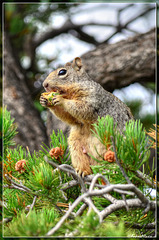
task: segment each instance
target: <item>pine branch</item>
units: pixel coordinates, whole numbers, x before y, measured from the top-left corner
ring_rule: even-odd
[[[155,184],[151,181],[147,175],[142,173],[141,171],[137,170],[135,172],[136,176],[142,180],[148,185],[153,188],[156,188]]]
[[[32,204],[33,204],[36,199],[35,197],[40,196],[41,196],[40,191],[33,192],[33,191],[25,186],[20,182],[20,184],[19,184],[15,182],[6,174],[5,175],[5,176],[8,181],[9,182],[11,183],[3,186],[3,187],[11,189],[18,189],[18,190],[26,192],[35,196],[34,199],[35,199]],[[60,213],[62,213],[61,209],[55,204],[53,202],[53,204]],[[53,200],[51,199],[48,197],[49,200]]]
[[[117,155],[115,145],[113,136],[110,137],[112,142],[113,148],[113,152],[114,150],[116,162],[119,167],[121,172],[122,172],[122,174],[126,180],[128,184],[131,184],[131,182],[127,175],[126,174],[119,161],[117,157]]]
[[[44,158],[44,160],[52,166],[60,169],[61,170],[70,174],[76,179],[78,180],[78,182],[81,186],[81,192],[86,192],[86,190],[83,180],[74,170],[70,165],[65,164],[59,165],[53,162],[54,161],[49,161],[46,155]]]
[[[131,208],[146,208],[143,212],[145,215],[149,210],[154,211],[155,209],[155,201],[151,201],[147,198],[145,196],[135,185],[131,183],[130,179],[129,179],[117,158],[117,156],[115,148],[114,139],[112,138],[113,145],[117,163],[123,175],[128,183],[126,184],[110,184],[108,180],[101,174],[91,175],[86,177],[80,181],[78,176],[72,168],[72,167],[66,165],[58,165],[52,161],[48,161],[46,156],[45,161],[57,168],[61,170],[72,174],[78,180],[74,180],[62,186],[62,190],[67,189],[79,183],[83,188],[83,184],[86,183],[90,185],[88,191],[85,187],[83,194],[76,199],[65,214],[60,220],[45,236],[50,236],[54,234],[62,225],[67,218],[72,214],[76,217],[77,216],[82,214],[84,210],[88,207],[88,215],[92,210],[98,215],[100,223],[109,215],[117,210],[124,208],[128,210]],[[94,196],[99,196],[105,198],[112,203],[100,212],[90,198]],[[111,191],[119,191],[122,196],[124,200],[119,200],[111,196]],[[135,195],[139,198],[130,199],[126,199],[124,194]],[[85,202],[76,213],[73,212],[80,202]],[[100,177],[106,184],[105,186],[97,184],[96,183]],[[98,190],[93,188],[98,187]]]
[[[114,185],[106,186],[104,189],[98,190],[89,191],[85,193],[77,198],[69,209],[66,213],[60,220],[56,225],[56,226],[49,231],[46,235],[49,236],[54,234],[61,226],[64,222],[70,215],[80,202],[85,201],[90,205],[90,200],[89,203],[87,197],[97,196],[101,196],[104,194],[111,192],[115,188],[130,190],[137,192],[135,186],[131,184],[116,184]],[[124,200],[118,200],[113,204],[109,205],[109,206],[99,213],[99,210],[98,212],[99,220],[101,223],[103,219],[110,214],[115,211],[121,209],[126,206]],[[132,207],[132,208],[137,207],[143,208],[145,207],[145,203],[141,203],[143,202],[139,199],[128,199],[127,202],[127,204],[129,208]],[[155,208],[155,201],[150,201],[150,203],[149,205],[151,210],[154,210]]]
[[[105,218],[112,213],[120,209],[125,208],[125,201],[123,200],[116,200],[118,201],[114,203],[116,204],[112,204],[110,205],[101,212],[101,214],[104,220],[104,218]],[[145,206],[140,200],[136,198],[137,199],[127,199],[127,204],[129,208],[144,208]],[[150,208],[150,210],[155,211],[155,201],[151,201]]]
[[[142,228],[147,229],[155,229],[156,225],[155,221],[154,223],[150,223],[142,225],[141,224],[133,223],[133,224],[129,222],[125,222],[125,225],[128,226],[129,226],[136,229],[144,229]]]
[[[22,191],[24,191],[28,193],[34,194],[35,195],[35,193],[33,193],[31,189],[30,189],[25,186],[20,182],[20,184],[19,184],[15,182],[6,174],[5,173],[5,178],[12,184],[6,185],[6,187],[11,188],[18,189]]]
[[[133,184],[134,188],[133,190],[134,192],[138,197],[141,201],[141,202],[145,203],[146,207],[143,213],[146,214],[150,209],[150,202],[138,188],[134,185]],[[111,135],[112,145],[113,143],[113,148],[115,155],[116,161],[123,175],[128,183],[128,184],[132,184],[130,180],[126,174],[119,161],[117,157],[116,149],[115,146],[114,139]],[[125,197],[124,198],[125,200]]]

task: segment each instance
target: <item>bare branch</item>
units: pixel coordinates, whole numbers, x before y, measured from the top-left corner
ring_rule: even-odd
[[[18,189],[29,193],[33,193],[31,192],[33,191],[25,186],[20,182],[20,184],[19,184],[15,182],[6,174],[5,175],[6,179],[13,185],[9,185],[8,184],[9,188],[13,188]]]
[[[125,201],[121,200],[116,200],[118,201],[114,204],[109,205],[108,207],[104,209],[101,213],[103,217],[104,218],[105,218],[109,215],[115,211],[120,209],[125,208]],[[143,205],[139,199],[127,199],[127,204],[129,208],[143,208],[145,207],[144,204]],[[152,201],[151,204],[151,210],[155,210],[155,201]]]
[[[78,197],[74,202],[70,208],[66,213],[60,220],[56,225],[56,226],[49,231],[46,235],[49,236],[54,234],[61,226],[75,208],[81,201],[85,201],[87,197],[96,196],[100,196],[106,193],[113,191],[114,188],[116,188],[136,191],[136,187],[134,185],[130,184],[117,184],[115,185],[106,186],[105,188],[106,189],[89,191]],[[100,222],[103,219],[111,213],[115,211],[124,207],[125,207],[125,201],[123,200],[117,200],[115,203],[110,205],[105,209],[99,213],[98,211],[98,214]],[[127,204],[129,208],[133,207],[137,207],[144,208],[145,206],[140,199],[128,199],[127,202]],[[150,209],[153,210],[155,209],[155,201],[151,201],[150,204]]]
[[[35,204],[37,197],[38,196],[34,196],[34,198],[29,210],[29,211],[26,216],[26,219],[32,210]]]
[[[155,201],[151,201],[145,197],[143,193],[133,184],[132,184],[119,162],[117,156],[115,148],[114,139],[111,137],[113,144],[117,164],[118,164],[122,173],[127,180],[128,184],[110,184],[108,180],[101,174],[86,176],[80,183],[90,185],[90,186],[87,192],[85,187],[84,193],[76,199],[65,214],[60,220],[46,235],[49,236],[54,234],[61,226],[68,217],[72,214],[76,217],[76,216],[81,215],[86,208],[89,207],[87,215],[93,210],[98,215],[100,223],[110,214],[117,210],[124,208],[128,210],[131,208],[145,208],[144,213],[148,212],[150,210],[155,211]],[[100,212],[91,199],[94,196],[100,196],[106,199],[112,203]],[[67,164],[58,166],[60,165],[54,163],[50,161],[49,162],[46,156],[45,160],[53,166],[57,168],[57,167],[63,171],[72,173],[73,169],[67,166]],[[123,196],[123,200],[119,200],[110,195],[110,192],[117,191]],[[66,189],[71,186],[74,186],[78,182],[78,177],[77,180],[74,180],[69,183],[62,186],[62,189]],[[96,184],[98,178],[102,178],[107,185],[102,185]],[[85,202],[79,209],[76,214],[73,212],[80,202]],[[126,199],[125,196],[126,194],[131,195],[135,195],[139,198],[130,199]],[[94,189],[96,187],[99,189]],[[77,177],[74,171],[75,176]]]
[[[155,229],[156,223],[155,225],[155,221],[154,223],[150,223],[141,225],[142,224],[133,223],[133,224],[129,222],[125,222],[125,225],[131,227],[131,228],[140,229]]]
[[[150,7],[148,8],[142,12],[140,13],[136,16],[131,18],[124,26],[125,29],[130,23],[131,23],[139,18],[144,16],[145,15],[149,12],[155,9],[155,7]]]
[[[52,29],[41,36],[33,41],[34,49],[36,48],[44,42],[49,39],[51,39],[57,36],[58,36],[63,33],[67,33],[71,30],[74,30],[80,33],[81,29],[85,26],[87,25],[83,24],[78,24],[80,25],[74,24],[69,18],[64,24],[62,27],[54,29]],[[96,46],[97,42],[95,39],[96,38],[91,37],[90,35],[87,35],[87,37],[89,36],[89,39],[91,39],[91,43],[95,44]],[[85,41],[87,40],[89,42],[86,37],[84,40]]]
[[[147,175],[142,173],[141,171],[137,170],[136,169],[135,173],[137,177],[141,179],[148,185],[155,189],[156,188],[155,184],[151,181]]]
[[[87,204],[85,202],[79,209],[76,213],[75,217],[76,216],[78,216],[82,215],[83,211],[87,208]]]
[[[92,191],[96,182],[98,178],[102,178],[107,185],[110,185],[109,181],[101,174],[97,173],[94,177],[92,181],[90,186],[89,191]]]
[[[78,180],[78,181],[81,186],[81,192],[86,192],[86,189],[82,178],[76,173],[72,167],[66,164],[62,165],[59,165],[52,161],[49,161],[46,155],[44,158],[45,161],[51,165],[56,168],[59,168],[61,170],[71,174],[74,178]]]

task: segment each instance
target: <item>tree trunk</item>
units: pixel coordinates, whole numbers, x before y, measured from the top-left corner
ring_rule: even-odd
[[[15,119],[17,126],[18,133],[15,138],[16,143],[26,147],[27,145],[32,153],[35,150],[39,150],[43,141],[47,144],[47,138],[46,129],[42,121],[38,112],[35,108],[29,91],[24,80],[25,77],[23,73],[22,73],[16,60],[14,57],[13,53],[8,36],[5,33],[4,46],[4,90],[3,94],[4,102],[4,107],[6,104],[8,110],[11,112],[11,116]]]

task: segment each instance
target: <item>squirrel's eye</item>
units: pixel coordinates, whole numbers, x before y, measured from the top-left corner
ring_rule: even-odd
[[[59,75],[65,75],[67,71],[66,69],[61,69],[58,74]]]

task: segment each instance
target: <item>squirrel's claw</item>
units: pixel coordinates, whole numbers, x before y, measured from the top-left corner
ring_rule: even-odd
[[[56,95],[52,100],[52,102],[53,106],[58,105],[60,105],[62,100],[62,96],[60,95]]]
[[[76,168],[75,170],[78,175],[83,178],[87,175],[88,175],[90,174],[86,171],[82,171],[81,169]]]
[[[47,107],[48,103],[48,100],[42,96],[40,98],[40,103],[43,107]]]

